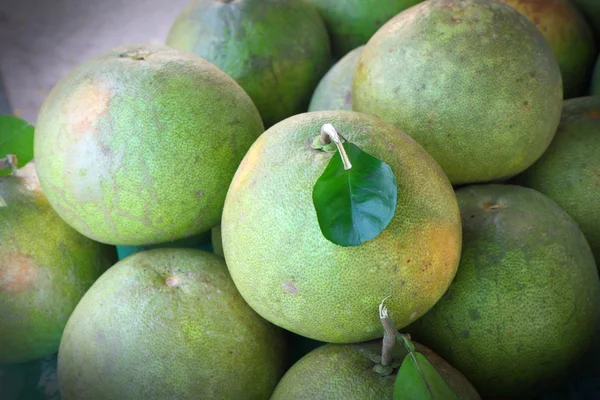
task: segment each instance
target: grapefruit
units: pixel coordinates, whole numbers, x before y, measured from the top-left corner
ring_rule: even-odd
[[[440,168],[424,149],[400,130],[374,117],[350,111],[324,111],[304,113],[287,119],[270,128],[253,144],[240,165],[228,191],[221,223],[222,246],[227,264],[237,288],[251,307],[267,320],[294,333],[319,341],[333,343],[352,343],[381,337],[384,333],[376,311],[382,299],[391,295],[388,304],[395,310],[394,321],[398,329],[421,316],[439,300],[455,275],[461,248],[460,216],[452,187]],[[398,186],[398,199],[394,217],[386,228],[374,239],[352,247],[339,246],[326,239],[321,231],[312,199],[312,189],[334,153],[312,149],[311,144],[325,123],[330,123],[347,139],[371,155],[387,163],[395,174]]]
[[[165,42],[169,46],[194,53],[213,63],[236,80],[254,101],[267,127],[295,114],[306,111],[311,94],[322,76],[330,66],[331,54],[328,34],[323,20],[314,8],[303,0],[192,0],[177,18],[171,27]]]
[[[364,45],[377,30],[390,19],[402,11],[418,3],[423,0],[389,0],[385,1],[375,0],[307,0],[316,7],[324,19],[331,38],[333,52],[335,57],[339,59],[358,46]]]
[[[65,400],[76,399],[149,399],[268,399],[284,371],[286,354],[283,332],[258,316],[242,299],[231,280],[222,257],[201,250],[162,248],[140,252],[120,261],[96,281],[77,306],[65,329],[58,356],[58,374],[60,390]]]
[[[5,205],[0,207],[0,364],[24,363],[42,358],[57,352],[64,327],[76,305],[95,280],[108,268],[117,261],[116,248],[92,241],[67,225],[53,210],[40,187],[32,161],[12,175],[0,177],[0,195]]]
[[[425,343],[466,376],[484,398],[532,398],[548,385],[561,382],[597,338],[595,334],[600,315],[600,282],[590,247],[578,226],[552,199],[532,189],[511,185],[488,184],[463,187],[456,192],[462,216],[464,244],[458,273],[444,297],[423,317],[407,328],[418,342]]]
[[[137,246],[164,243],[208,232],[219,221],[227,188],[240,161],[251,144],[264,131],[260,115],[249,97],[237,83],[214,65],[197,56],[161,45],[140,44],[116,47],[81,64],[58,82],[42,105],[35,132],[34,151],[40,182],[52,206],[65,221],[82,234],[103,243]]]
[[[348,53],[335,64],[320,81],[312,96],[308,111],[343,110],[352,110],[352,83],[358,60],[364,46],[361,46]]]
[[[431,0],[419,4],[395,16],[373,36],[362,51],[353,82],[353,110],[374,115],[400,128],[424,147],[441,166],[453,184],[461,184],[507,179],[526,169],[545,151],[558,125],[563,98],[561,73],[555,56],[548,42],[536,26],[511,7],[497,1],[477,0]]]
[[[396,380],[397,368],[392,374],[385,376],[380,375],[372,369],[377,363],[372,359],[381,354],[382,340],[375,340],[370,342],[344,345],[336,344],[326,344],[315,349],[296,362],[286,373],[277,386],[270,400],[290,400],[305,399],[322,400],[333,399],[356,400],[393,399],[394,384]],[[460,400],[480,400],[477,392],[464,376],[431,350],[421,344],[413,342],[416,350],[424,355],[433,365]],[[396,344],[393,350],[393,361],[402,361],[408,354],[403,346]]]
[[[592,30],[583,16],[570,0],[499,0],[514,8],[525,16],[536,25],[550,43],[558,62],[562,75],[565,99],[578,97],[586,93],[589,83],[589,77],[594,64],[597,51]]]
[[[549,148],[535,164],[515,179],[515,183],[532,188],[550,197],[576,221],[586,237],[594,254],[597,263],[600,264],[600,204],[597,199],[600,188],[600,95],[573,99],[565,101],[560,126]]]

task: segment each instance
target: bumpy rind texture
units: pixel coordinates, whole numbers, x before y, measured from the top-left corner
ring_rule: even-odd
[[[375,364],[373,357],[381,354],[382,344],[380,340],[363,343],[346,345],[332,344],[326,344],[312,351],[297,362],[289,369],[281,380],[270,400],[332,400],[336,399],[355,400],[392,399],[397,371],[387,376],[381,376],[372,369]],[[479,394],[463,375],[432,351],[419,343],[413,342],[417,351],[423,354],[437,370],[460,400],[480,400]],[[397,344],[393,350],[393,361],[401,361],[407,356],[407,352],[402,345]]]
[[[239,0],[235,1],[213,0],[192,0],[182,12],[171,27],[166,40],[167,45],[196,54],[215,64],[236,80],[250,96],[258,108],[267,128],[290,116],[306,111],[312,92],[331,64],[331,53],[328,33],[323,20],[315,9],[303,0]]]
[[[372,37],[361,54],[353,83],[353,110],[375,115],[399,127],[423,146],[441,166],[453,184],[501,180],[513,176],[527,168],[544,152],[553,136],[559,121],[563,95],[561,73],[551,47],[540,31],[527,18],[503,3],[480,0],[431,0],[417,5],[393,18]]]
[[[248,96],[236,82],[212,64],[195,55],[159,45],[140,44],[114,48],[78,66],[55,86],[41,108],[35,133],[34,150],[40,182],[51,204],[64,220],[81,233],[100,242],[121,245],[143,245],[163,243],[207,232],[219,222],[227,188],[239,163],[252,143],[264,130],[258,111]]]
[[[78,305],[68,323],[59,349],[58,370],[60,389],[64,399],[127,400],[152,399],[268,399],[282,375],[286,353],[282,331],[261,318],[245,303],[232,282],[223,259],[213,254],[195,249],[154,249],[135,254],[117,263],[94,284]]]
[[[321,80],[312,96],[309,106],[308,111],[343,110],[351,111],[352,107],[352,83],[358,60],[364,46],[360,46],[347,54],[334,65]]]
[[[576,221],[586,237],[594,254],[597,264],[600,264],[600,203],[597,198],[600,191],[600,96],[590,96],[565,101],[559,128],[549,148],[537,162],[522,174],[516,177],[514,182],[534,189],[550,197]]]
[[[324,19],[331,37],[332,49],[335,58],[339,59],[356,47],[366,44],[373,34],[384,24],[393,17],[404,10],[420,2],[422,0],[388,0],[384,1],[378,0],[306,0],[316,7]]]
[[[582,96],[587,93],[591,71],[594,65],[597,49],[592,31],[584,17],[576,7],[568,0],[501,0],[521,13],[537,26],[549,42],[557,59],[563,79],[564,97],[566,99]]]
[[[0,196],[7,205],[0,208],[0,364],[21,363],[39,359],[57,352],[63,330],[71,313],[86,291],[103,272],[117,261],[116,247],[101,244],[88,239],[63,222],[49,204],[40,187],[33,163],[29,163],[18,171],[16,175],[0,177]]]
[[[374,117],[350,111],[324,111],[301,114],[288,119],[267,130],[253,145],[239,167],[229,189],[222,218],[221,231],[224,255],[236,286],[252,308],[269,321],[302,336],[329,343],[351,343],[382,337],[383,333],[377,310],[380,301],[390,295],[388,303],[394,311],[394,322],[399,329],[429,310],[446,290],[456,272],[461,246],[460,216],[452,187],[440,168],[424,149],[400,130]],[[395,214],[389,225],[374,239],[355,247],[339,246],[327,240],[321,232],[312,198],[313,188],[333,154],[313,149],[311,143],[325,123],[331,123],[345,138],[373,156],[383,160],[392,168],[398,182],[398,199]]]
[[[539,391],[566,376],[594,340],[600,313],[600,283],[590,248],[577,224],[550,198],[532,189],[511,185],[493,185],[466,186],[456,191],[462,215],[464,241],[462,256],[457,275],[448,291],[432,310],[407,328],[416,340],[426,344],[466,376],[484,398],[534,398]]]

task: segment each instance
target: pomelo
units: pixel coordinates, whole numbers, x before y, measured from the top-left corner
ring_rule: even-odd
[[[323,19],[313,7],[303,0],[192,0],[177,18],[171,27],[165,42],[169,46],[194,53],[213,63],[236,80],[252,99],[260,112],[266,128],[292,115],[306,111],[312,92],[331,64],[331,54],[329,38]]]
[[[389,295],[388,303],[395,312],[394,321],[398,329],[421,316],[439,300],[455,275],[461,248],[460,216],[452,186],[438,165],[424,149],[400,130],[374,117],[350,111],[323,111],[305,113],[289,118],[270,128],[253,144],[240,165],[228,191],[221,223],[221,232],[224,255],[236,286],[249,305],[267,320],[292,332],[315,340],[332,343],[351,343],[382,337],[383,331],[377,313],[378,304]],[[325,238],[320,228],[312,198],[313,187],[334,153],[312,149],[311,144],[325,123],[330,123],[347,139],[369,154],[382,160],[390,166],[396,176],[398,187],[398,201],[393,219],[378,236],[358,246],[348,247],[337,245]]]
[[[464,244],[458,273],[444,297],[426,314],[406,329],[413,334],[414,339],[427,345],[464,374],[484,398],[532,398],[548,385],[560,383],[597,338],[595,334],[600,315],[600,282],[590,247],[578,226],[553,200],[535,190],[513,185],[488,184],[463,187],[456,192],[462,216]]]
[[[326,74],[321,80],[312,96],[308,111],[343,110],[352,110],[352,83],[358,60],[364,46],[360,46],[348,53],[337,62]]]
[[[41,184],[52,206],[64,220],[81,233],[99,242],[121,245],[147,245],[173,241],[207,232],[219,222],[227,188],[240,161],[251,144],[263,131],[260,115],[249,97],[237,83],[214,65],[197,56],[161,45],[140,44],[116,47],[81,64],[58,82],[42,105],[36,128],[34,145],[36,164]]]
[[[453,184],[461,184],[507,179],[526,169],[545,151],[556,130],[559,121],[563,95],[560,69],[549,43],[532,22],[511,7],[497,1],[477,0],[429,0],[404,11],[385,24],[369,41],[362,52],[353,82],[353,110],[374,115],[400,128],[423,146],[441,166]]]
[[[514,8],[525,16],[536,25],[550,43],[559,64],[563,80],[564,99],[578,97],[587,93],[589,79],[595,60],[597,49],[592,31],[585,18],[570,0],[499,0]]]
[[[82,235],[63,222],[49,204],[39,184],[32,161],[12,175],[0,177],[0,197],[5,205],[0,208],[0,364],[22,363],[39,359],[57,352],[63,330],[73,310],[86,291],[99,276],[117,260],[116,248],[95,242]]]
[[[384,1],[376,0],[307,0],[316,7],[324,19],[331,38],[333,52],[335,57],[339,59],[358,46],[364,45],[377,30],[390,19],[404,10],[422,1],[423,0],[388,0]]]
[[[201,250],[164,248],[140,252],[118,262],[93,285],[78,305],[68,323],[59,349],[58,372],[60,389],[65,400],[76,399],[148,399],[268,399],[283,374],[286,356],[283,332],[260,317],[246,304],[231,281],[223,258]]]
[[[600,95],[573,99],[565,101],[560,125],[551,145],[541,158],[530,168],[515,178],[514,182],[534,189],[550,197],[576,221],[586,237],[594,254],[597,264],[600,265],[600,203],[598,197],[600,193]]]
[[[357,400],[392,399],[397,372],[396,368],[392,374],[385,376],[380,375],[372,369],[377,363],[372,359],[381,354],[382,340],[375,340],[370,342],[344,345],[336,344],[327,344],[319,347],[309,353],[293,365],[279,382],[271,400],[297,400],[301,399],[324,400],[336,399]],[[433,365],[460,400],[480,400],[478,393],[463,375],[432,351],[419,343],[413,343],[417,351],[422,353]],[[408,352],[401,346],[397,344],[393,351],[393,360],[404,360]]]

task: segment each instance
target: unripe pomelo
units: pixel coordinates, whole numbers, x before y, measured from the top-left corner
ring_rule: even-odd
[[[393,399],[394,386],[397,376],[398,369],[394,369],[392,374],[383,376],[372,370],[376,363],[373,359],[381,355],[382,343],[381,339],[368,342],[344,345],[336,344],[326,344],[313,350],[298,361],[289,369],[278,384],[270,400],[342,400],[372,400],[377,399],[386,400]],[[421,352],[436,369],[452,391],[456,394],[459,400],[480,400],[478,393],[463,375],[435,353],[421,344],[413,342],[416,351]],[[393,350],[393,362],[402,361],[409,354],[402,345],[396,344]]]
[[[242,299],[230,278],[223,258],[198,249],[161,248],[136,253],[118,262],[93,285],[77,306],[65,329],[58,356],[58,373],[60,389],[64,399],[124,400],[207,399],[268,399],[284,371],[286,353],[283,331],[258,316]]]
[[[600,189],[600,95],[572,99],[565,101],[560,126],[549,148],[537,162],[523,173],[515,178],[514,182],[534,189],[550,197],[576,221],[586,237],[594,254],[597,264],[600,265],[600,203],[599,199]]]
[[[561,70],[565,99],[577,97],[587,93],[591,72],[594,65],[597,49],[592,31],[588,23],[578,9],[572,4],[572,0],[499,0],[509,5],[521,13],[537,26],[551,45]]]
[[[600,316],[600,281],[591,250],[579,227],[567,213],[548,197],[532,189],[513,185],[490,184],[466,186],[456,191],[462,215],[464,244],[459,269],[448,291],[431,310],[407,329],[417,341],[424,343],[464,374],[484,398],[511,399],[515,398],[532,399],[542,389],[552,383],[559,383],[573,368],[595,340]]]
[[[80,234],[64,222],[51,207],[39,184],[33,161],[11,175],[0,177],[0,197],[5,205],[0,207],[0,364],[22,363],[39,359],[56,353],[66,324],[75,307],[94,281],[118,259],[115,247],[98,243]]]
[[[429,0],[416,5],[393,18],[372,37],[362,51],[354,79],[352,92],[353,110],[374,115],[400,128],[424,147],[440,165],[454,185],[510,178],[528,167],[545,151],[555,132],[559,120],[563,96],[561,72],[552,49],[544,36],[532,22],[511,7],[497,1],[481,0]]]
[[[418,3],[423,0],[306,0],[316,7],[324,19],[331,38],[333,55],[338,59],[342,57],[355,48],[365,44],[378,29],[390,19],[402,11]]]
[[[440,168],[424,149],[400,130],[374,117],[350,111],[324,111],[306,113],[289,118],[270,128],[254,143],[239,167],[229,189],[221,223],[221,232],[224,255],[235,284],[250,306],[266,319],[279,326],[305,337],[329,343],[350,343],[382,337],[383,333],[377,312],[378,304],[389,295],[388,303],[394,311],[394,321],[398,329],[421,316],[436,303],[446,290],[456,272],[461,246],[460,216],[452,187]],[[375,238],[354,247],[340,246],[326,239],[321,231],[312,198],[313,187],[334,153],[312,149],[311,144],[325,123],[330,123],[347,139],[369,154],[387,163],[397,177],[398,199],[394,215],[388,226]]]
[[[330,69],[320,81],[312,96],[308,111],[343,110],[352,110],[352,83],[359,57],[364,46],[360,46],[348,53],[343,57],[333,66]]]
[[[255,103],[267,128],[292,115],[306,111],[312,92],[331,64],[331,54],[329,36],[323,20],[315,8],[303,0],[192,0],[176,19],[171,27],[165,42],[169,46],[196,54],[213,63],[237,81]]]
[[[43,103],[37,122],[34,145],[36,164],[41,184],[51,204],[64,220],[81,233],[100,242],[121,245],[148,245],[168,242],[207,232],[219,222],[227,188],[240,161],[251,144],[264,130],[259,113],[249,97],[237,83],[214,65],[192,54],[160,45],[142,45],[116,47],[81,64],[60,80]]]

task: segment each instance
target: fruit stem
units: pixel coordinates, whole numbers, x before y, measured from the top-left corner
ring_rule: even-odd
[[[17,166],[18,160],[16,155],[9,154],[4,158],[0,159],[0,170],[5,170],[12,169],[12,172],[15,173],[17,169]]]
[[[379,317],[384,329],[384,334],[383,339],[381,364],[385,366],[391,365],[393,360],[393,351],[396,341],[396,331],[394,328],[393,322],[390,317],[388,313],[388,308],[384,304],[385,300],[386,300],[391,296],[388,296],[380,303],[379,308]]]
[[[327,123],[322,126],[321,131],[321,136],[322,140],[327,137],[331,139],[337,147],[343,162],[344,168],[346,171],[352,168],[349,158],[344,148],[339,135],[335,129],[332,124]]]

